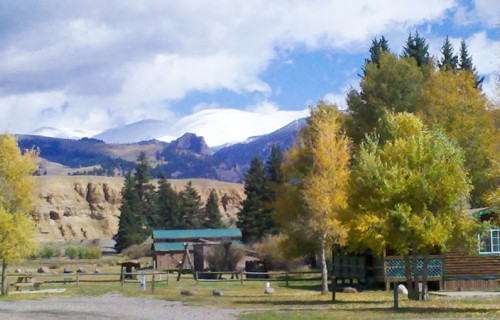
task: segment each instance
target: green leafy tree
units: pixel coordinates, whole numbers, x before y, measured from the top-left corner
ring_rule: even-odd
[[[475,67],[473,64],[472,60],[472,56],[469,54],[468,47],[467,43],[462,39],[460,48],[458,65],[458,69],[460,70],[467,71],[474,75],[475,79],[475,87],[477,88],[481,88],[481,86],[484,80],[484,77],[480,77],[477,72]]]
[[[186,229],[198,229],[202,228],[203,224],[203,220],[201,206],[201,199],[198,193],[194,188],[191,181],[189,181],[179,195],[181,204],[180,209],[180,215],[182,219],[181,228]]]
[[[262,193],[265,187],[264,166],[261,160],[257,156],[250,162],[250,167],[245,176],[245,191],[246,199],[242,203],[242,208],[238,215],[237,226],[241,229],[243,242],[248,243],[255,242],[262,237],[259,218],[263,215],[264,205],[262,197]]]
[[[159,181],[158,194],[156,202],[156,207],[158,211],[158,227],[165,229],[180,229],[183,223],[182,220],[180,199],[178,194],[169,182],[162,176]]]
[[[287,178],[282,192],[278,192],[277,216],[284,233],[290,238],[300,237],[316,244],[320,249],[322,277],[321,290],[323,294],[328,293],[326,251],[334,244],[344,244],[347,236],[347,231],[340,221],[341,212],[347,208],[349,176],[350,148],[350,141],[342,131],[342,115],[335,106],[326,105],[320,102],[316,108],[311,109],[311,115],[304,130],[300,132],[300,143],[295,146],[287,153],[284,168]],[[294,201],[290,201],[289,194],[298,198]],[[298,211],[292,208],[299,201]],[[296,244],[301,242],[298,240],[290,242]]]
[[[359,152],[354,159],[352,182],[351,213],[345,217],[349,221],[351,245],[370,248],[375,252],[382,253],[386,248],[390,248],[400,255],[405,256],[408,277],[410,278],[409,256],[414,257],[413,266],[416,266],[416,256],[424,256],[424,283],[426,279],[426,262],[430,253],[437,250],[442,252],[450,247],[452,243],[458,239],[463,243],[471,243],[475,240],[473,219],[463,211],[471,186],[464,166],[465,160],[458,145],[446,137],[442,131],[437,129],[429,129],[414,115],[407,113],[394,114],[388,113],[381,124],[380,135],[371,135],[361,145]],[[418,296],[418,280],[413,278],[415,296]],[[417,275],[415,268],[413,274]]]
[[[214,229],[219,228],[223,228],[225,227],[222,221],[221,214],[219,208],[219,199],[215,190],[213,188],[210,192],[205,205],[204,210],[205,215],[204,228],[210,228]]]
[[[417,30],[414,34],[415,35],[409,34],[406,44],[403,48],[403,57],[408,58],[413,58],[416,62],[419,67],[425,67],[431,65],[431,61],[428,50],[428,45],[424,37],[420,36]]]
[[[36,170],[37,155],[35,151],[31,150],[27,150],[22,154],[14,137],[8,134],[0,135],[0,258],[2,261],[2,269],[1,276],[2,284],[0,291],[2,295],[6,293],[6,272],[8,264],[28,256],[36,252],[37,248],[37,243],[35,240],[36,231],[34,223],[30,214],[35,204],[33,191],[34,189],[34,183],[32,175]]]
[[[455,55],[453,51],[453,47],[450,41],[448,36],[446,36],[446,38],[441,49],[442,58],[441,59],[438,63],[440,70],[445,71],[452,71],[457,69],[458,65],[458,56]]]

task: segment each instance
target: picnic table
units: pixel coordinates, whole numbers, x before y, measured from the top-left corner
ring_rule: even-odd
[[[21,287],[34,287],[35,289],[39,289],[39,288],[43,283],[43,281],[39,281],[34,279],[35,278],[31,275],[27,275],[29,276],[18,276],[16,283],[12,283],[9,285],[15,287],[17,292]]]

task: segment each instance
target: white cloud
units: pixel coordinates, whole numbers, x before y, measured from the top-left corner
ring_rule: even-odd
[[[17,132],[48,125],[96,130],[149,118],[162,119],[175,117],[176,111],[169,108],[170,103],[193,91],[212,92],[223,88],[237,93],[260,92],[266,98],[273,89],[261,79],[261,75],[279,54],[300,47],[312,50],[325,48],[349,50],[377,35],[390,31],[406,32],[411,26],[443,19],[456,2],[451,0],[364,1],[321,0],[308,2],[272,1],[244,1],[222,0],[216,2],[156,1],[127,1],[113,2],[93,0],[82,2],[43,2],[39,1],[7,2],[2,5],[2,29],[0,33],[0,69],[1,79],[0,104],[3,112],[0,125]],[[41,114],[46,108],[53,111],[50,117]],[[271,114],[282,112],[271,108]],[[42,95],[45,99],[37,99],[35,95]]]
[[[469,10],[463,6],[458,8],[455,12],[454,17],[456,22],[463,25],[469,25],[475,23],[480,23],[485,25],[491,28],[495,27],[500,21],[500,7],[497,0],[475,0],[472,2],[473,6],[471,10]]]

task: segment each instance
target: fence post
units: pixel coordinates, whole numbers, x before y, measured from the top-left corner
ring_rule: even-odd
[[[394,289],[393,287],[394,293],[394,309],[398,309],[399,308],[398,289],[398,284],[397,282],[393,282]]]
[[[76,276],[76,285],[78,288],[79,284],[79,274],[77,271]]]
[[[288,271],[285,275],[286,285],[287,288],[289,285],[289,278]]]
[[[123,288],[124,284],[125,276],[123,271],[123,267],[121,270],[120,279],[121,285]]]
[[[154,294],[155,284],[155,274],[153,270],[152,279],[152,283],[151,288],[152,294]]]
[[[167,270],[166,275],[166,283],[168,286],[169,282],[169,273]]]
[[[198,277],[198,271],[196,271],[195,274],[195,279],[197,286],[199,284]]]
[[[242,286],[243,284],[243,278],[244,272],[240,272],[240,282]]]

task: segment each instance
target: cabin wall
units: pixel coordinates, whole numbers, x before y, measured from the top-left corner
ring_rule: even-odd
[[[155,254],[156,268],[160,270],[165,269],[171,269],[178,268],[179,264],[183,257],[183,253],[176,252],[172,253],[168,252],[164,252],[156,251]],[[186,261],[184,265],[186,268],[188,265],[188,261]],[[190,253],[191,259],[193,259],[193,257],[192,253]]]
[[[444,290],[453,290],[464,289],[468,290],[473,289],[493,289],[500,288],[500,255],[468,255],[457,252],[450,252],[445,254],[445,273]]]

